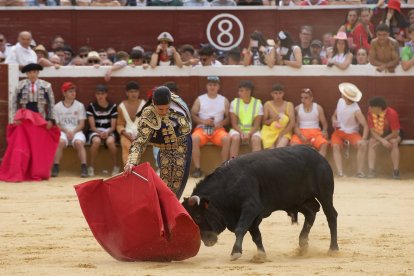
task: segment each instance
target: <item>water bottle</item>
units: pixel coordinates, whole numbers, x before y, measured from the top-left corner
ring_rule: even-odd
[[[214,131],[214,127],[209,125],[205,125],[205,130],[206,134],[210,136],[212,135]],[[214,117],[209,118],[214,122]]]

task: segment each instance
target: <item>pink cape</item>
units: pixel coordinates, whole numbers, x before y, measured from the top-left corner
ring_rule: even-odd
[[[115,259],[123,261],[179,261],[195,256],[198,252],[200,245],[200,235],[198,227],[177,199],[175,195],[158,176],[147,162],[134,168],[133,173],[127,175],[123,174],[105,180],[99,179],[86,182],[75,187],[84,216],[93,234],[102,247]]]
[[[16,114],[14,119],[22,122],[19,124],[9,124],[7,127],[7,140],[8,146],[0,167],[0,180],[10,182],[33,181],[37,181],[49,179],[55,153],[59,143],[60,132],[59,128],[55,126],[48,130],[46,127],[47,122],[39,113],[33,112],[27,109],[19,109]]]

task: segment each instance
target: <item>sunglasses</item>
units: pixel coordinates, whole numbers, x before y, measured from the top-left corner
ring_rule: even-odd
[[[80,54],[79,56],[80,58],[84,58],[87,57],[87,54]]]
[[[98,60],[88,60],[88,63],[94,64],[98,64],[101,62]]]

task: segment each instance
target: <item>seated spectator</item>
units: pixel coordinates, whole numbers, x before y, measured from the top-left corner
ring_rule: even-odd
[[[329,2],[325,0],[302,0],[299,5],[302,6],[316,6],[325,5],[329,5]]]
[[[59,48],[63,48],[65,45],[65,41],[63,37],[59,35],[58,35],[54,37],[51,46],[51,52],[49,52],[49,55],[51,55],[53,54],[55,49]]]
[[[63,65],[61,59],[56,55],[51,55],[53,56],[49,57],[49,62],[52,64],[49,66],[54,66],[56,70],[57,69],[58,69]]]
[[[275,48],[268,45],[266,40],[262,33],[258,31],[254,31],[250,36],[250,40],[248,48],[244,48],[242,52],[243,56],[243,62],[245,66],[252,65],[266,65],[272,68],[275,64]]]
[[[183,6],[183,4],[182,0],[150,0],[152,1],[148,1],[147,4],[149,6]]]
[[[368,54],[366,49],[362,48],[361,48],[357,51],[356,56],[356,64],[359,65],[365,65],[369,64]]]
[[[323,44],[320,55],[322,60],[327,60],[330,55],[331,55],[333,48],[333,37],[332,33],[324,33],[322,42]]]
[[[280,31],[278,34],[278,38],[280,47],[277,52],[276,55],[277,64],[282,65],[286,65],[290,66],[294,68],[300,68],[302,65],[302,55],[301,50],[299,46],[293,44],[293,41],[289,32],[285,31]]]
[[[326,157],[328,145],[328,123],[325,116],[323,108],[318,104],[313,101],[313,94],[310,88],[306,88],[301,90],[301,104],[295,108],[295,117],[296,123],[293,136],[290,143],[291,145],[304,144],[311,146],[318,150],[322,156]]]
[[[260,130],[263,113],[263,107],[260,99],[257,99],[252,96],[254,91],[254,84],[250,81],[241,81],[239,85],[238,92],[239,97],[233,100],[230,105],[230,110],[231,128],[229,133],[231,141],[230,152],[230,159],[238,156],[241,143],[250,145],[252,151],[257,151],[261,150],[261,139]]]
[[[140,94],[140,87],[138,83],[132,81],[127,83],[125,90],[127,99],[123,101],[119,104],[117,108],[118,116],[117,121],[117,125],[116,129],[120,136],[120,140],[122,149],[122,156],[123,164],[125,165],[127,161],[129,153],[129,149],[132,143],[135,139],[137,135],[138,118],[137,115],[143,108],[146,102],[145,100],[139,98]]]
[[[299,46],[301,50],[302,56],[302,63],[305,65],[310,64],[310,57],[312,56],[310,48],[310,44],[312,40],[313,30],[312,26],[307,25],[303,25],[305,26],[301,26],[301,29],[299,35]]]
[[[409,22],[405,18],[401,11],[401,2],[398,0],[390,0],[387,5],[387,7],[383,13],[383,17],[380,23],[386,24],[389,28],[389,36],[398,41],[399,47],[403,47],[407,39],[407,35],[406,30],[409,26]]]
[[[103,66],[112,66],[113,64],[111,60],[107,59],[103,59],[103,61],[102,59],[100,65]]]
[[[239,47],[235,47],[231,49],[230,50],[227,54],[226,61],[226,65],[241,65],[242,61],[241,60],[241,51]]]
[[[184,0],[183,2],[183,6],[192,7],[209,7],[211,3],[206,0]]]
[[[296,6],[295,2],[292,0],[280,0],[279,3],[279,7],[291,7]]]
[[[56,123],[60,129],[60,141],[54,159],[54,164],[52,168],[51,176],[54,177],[58,176],[59,172],[59,164],[63,153],[63,149],[69,145],[72,145],[76,150],[81,163],[81,177],[87,177],[86,151],[84,146],[86,141],[86,137],[82,131],[85,125],[86,113],[84,105],[80,102],[76,100],[76,88],[74,84],[70,82],[66,82],[62,85],[61,89],[63,96],[63,100],[58,103],[54,106],[54,110],[56,121]]]
[[[287,146],[292,136],[292,131],[295,124],[295,116],[293,103],[284,100],[284,94],[285,94],[283,85],[279,84],[273,84],[271,94],[272,100],[268,101],[264,104],[264,108],[263,125],[261,130],[261,134],[263,142],[263,149]]]
[[[180,47],[179,51],[183,66],[193,66],[198,64],[199,63],[199,59],[195,57],[195,50],[193,46],[188,44],[185,44]]]
[[[90,160],[90,165],[88,168],[88,176],[92,177],[95,175],[94,168],[96,158],[102,142],[104,143],[109,150],[113,164],[112,176],[118,174],[120,170],[117,161],[116,134],[115,135],[117,115],[118,116],[116,104],[109,103],[107,99],[108,93],[108,89],[106,85],[100,84],[96,86],[96,101],[91,103],[90,104],[87,109],[87,115],[89,126],[88,140],[91,145],[90,152],[91,155]]]
[[[389,37],[389,29],[387,25],[383,24],[379,24],[376,28],[376,38],[372,40],[371,44],[371,48],[369,54],[369,60],[372,65],[377,67],[376,71],[380,72],[387,71],[391,73],[395,72],[395,68],[399,63],[399,58],[398,43],[393,39]]]
[[[230,139],[229,135],[225,129],[229,122],[229,101],[222,95],[218,94],[220,87],[220,79],[216,76],[211,76],[207,78],[207,92],[196,99],[191,110],[192,118],[193,122],[197,125],[193,132],[192,137],[193,144],[192,151],[192,158],[195,169],[192,176],[199,179],[203,174],[201,170],[200,157],[201,157],[200,148],[209,142],[210,142],[217,146],[222,147],[221,154],[222,163],[229,159]]]
[[[312,60],[318,57],[319,57],[320,63],[318,61],[318,64],[326,64],[327,60],[328,59],[322,59],[321,55],[322,47],[322,42],[319,40],[313,40],[310,46],[311,50],[311,58]],[[311,64],[313,64],[312,61]]]
[[[79,49],[79,57],[83,59],[84,59],[85,64],[87,63],[87,59],[88,55],[91,50],[92,49],[88,46],[81,46]],[[108,55],[109,57],[109,54]]]
[[[158,44],[156,49],[152,55],[150,64],[153,69],[157,66],[162,66],[175,65],[181,68],[182,64],[181,58],[179,54],[176,50],[174,46],[172,45],[174,41],[172,35],[167,32],[162,32],[158,37]]]
[[[408,70],[414,66],[414,24],[409,27],[408,31],[410,39],[410,41],[406,43],[405,47],[402,49],[401,56],[401,64],[404,71]]]
[[[215,60],[215,48],[209,44],[205,44],[207,45],[203,45],[201,49],[198,52],[200,62],[195,66],[222,66],[222,65],[219,61]]]
[[[66,45],[63,47],[64,53],[64,64],[62,65],[69,65],[71,61],[75,54],[73,50],[70,46]]]
[[[333,156],[339,178],[345,176],[343,169],[341,151],[345,141],[347,148],[349,144],[357,148],[357,172],[356,176],[360,178],[365,178],[366,176],[363,171],[364,163],[366,152],[366,147],[369,131],[367,123],[365,118],[359,107],[358,103],[362,97],[362,93],[353,83],[342,83],[338,85],[342,96],[338,101],[336,109],[332,117],[332,124],[334,129],[335,129],[331,137],[331,142],[333,149]],[[363,126],[363,133],[362,138],[359,132],[360,126]],[[348,157],[348,147],[344,156]]]
[[[51,62],[48,59],[48,53],[43,45],[39,44],[39,46],[38,44],[34,50],[37,56],[37,60],[38,64],[39,64],[44,67],[52,66]]]
[[[127,66],[128,65],[129,55],[124,51],[119,51],[118,53],[117,51],[116,58],[117,62],[115,62],[111,68],[109,68],[105,74],[104,79],[108,82],[110,81],[112,72],[115,71],[119,70]]]
[[[376,150],[379,144],[390,150],[393,169],[392,177],[395,179],[400,179],[399,162],[400,159],[399,144],[402,140],[398,113],[392,108],[387,106],[385,99],[377,96],[370,99],[367,120],[371,135],[368,146],[368,164],[369,170],[368,177],[372,178],[376,177],[375,167],[376,155]]]
[[[116,50],[114,48],[110,47],[106,49],[108,59],[110,59],[113,63],[116,62]]]
[[[92,0],[90,6],[121,6],[121,5],[118,1],[114,0]]]
[[[63,65],[65,64],[65,51],[63,47],[59,47],[59,48],[54,49],[53,53],[49,55],[50,57],[55,55],[59,57],[60,61],[60,64]]]
[[[327,64],[328,67],[332,67],[334,66],[342,70],[346,70],[352,62],[353,56],[350,50],[348,42],[348,38],[344,32],[340,32],[334,37],[335,41],[333,49],[332,56],[328,59]]]
[[[26,0],[26,6],[57,6],[58,4],[56,0]]]
[[[18,64],[20,69],[27,65],[31,63],[37,63],[37,56],[35,52],[31,49],[32,37],[31,33],[27,31],[21,31],[18,36],[18,43],[12,47],[9,54],[7,55],[5,63],[10,64]]]
[[[72,60],[70,64],[70,65],[77,66],[84,66],[86,65],[84,59],[78,56],[75,56]]]
[[[344,24],[340,26],[337,33],[341,32],[345,32],[348,38],[353,38],[353,31],[359,21],[359,13],[357,9],[353,9],[349,10],[345,19]],[[352,48],[353,48],[351,44],[350,46]]]
[[[101,60],[98,53],[95,51],[90,51],[88,54],[86,61],[87,61],[86,65],[90,66],[99,67],[100,65]]]
[[[362,8],[361,11],[360,20],[353,30],[352,36],[353,38],[353,42],[355,46],[355,51],[357,51],[361,48],[365,48],[369,52],[371,40],[375,37],[374,25],[371,23],[372,11],[371,9],[367,8]]]
[[[214,0],[210,3],[212,7],[213,6],[235,6],[237,5],[235,1],[233,0]]]
[[[125,5],[128,6],[136,6],[143,7],[147,6],[147,0],[127,0]]]
[[[149,66],[148,64],[144,63],[144,52],[140,50],[132,50],[132,51],[129,57],[128,64],[130,66],[134,68],[134,67],[138,66],[142,66],[143,69],[147,69]]]
[[[11,49],[12,46],[8,43],[7,42],[6,37],[2,34],[0,34],[0,53],[4,54],[5,58],[10,53]]]

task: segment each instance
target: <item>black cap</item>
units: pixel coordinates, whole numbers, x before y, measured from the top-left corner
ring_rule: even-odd
[[[126,87],[126,91],[133,90],[139,90],[140,88],[139,84],[137,82],[131,81],[127,83]]]
[[[21,71],[22,73],[26,73],[32,71],[39,71],[43,70],[43,67],[39,64],[35,63],[31,63],[27,65],[22,68]]]
[[[171,93],[168,87],[164,86],[160,86],[155,89],[152,96],[153,103],[156,105],[166,105],[170,103],[171,99]]]
[[[107,86],[104,84],[98,84],[96,87],[96,92],[107,92],[108,90]]]

